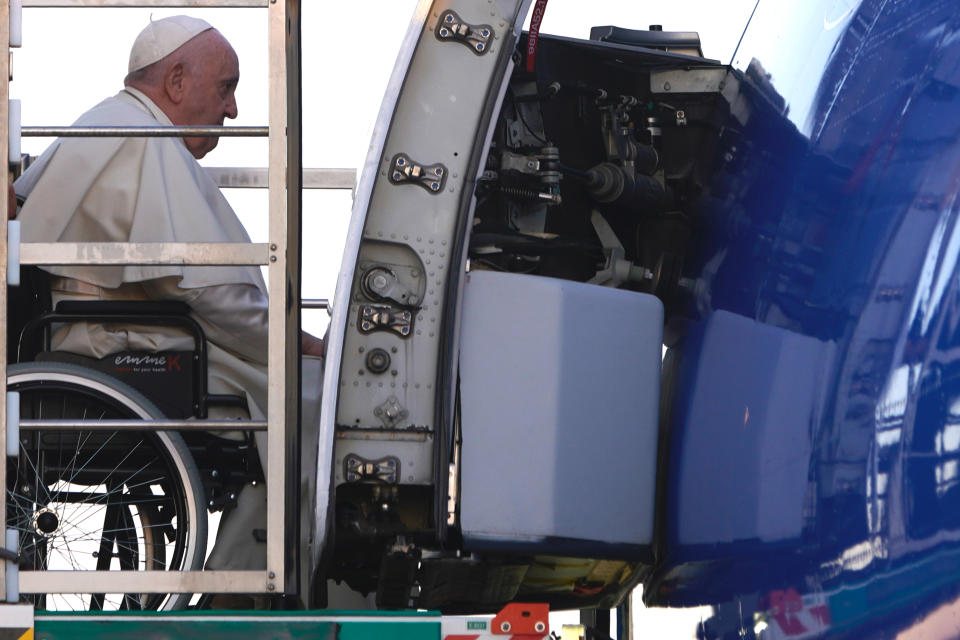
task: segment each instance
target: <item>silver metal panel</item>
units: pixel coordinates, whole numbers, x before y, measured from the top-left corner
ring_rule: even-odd
[[[205,171],[220,188],[266,188],[268,184],[268,176],[267,169],[263,168],[229,167],[205,167]],[[303,189],[334,189],[353,190],[356,182],[356,169],[327,168],[302,169]]]
[[[267,429],[267,421],[237,420],[101,420],[96,421],[86,420],[32,420],[26,419],[20,421],[21,430],[32,430],[37,431],[60,430],[109,431],[142,430],[214,431],[262,431]]]
[[[99,7],[148,8],[180,7],[199,8],[205,7],[218,8],[245,8],[268,7],[268,0],[22,0],[23,7],[40,8],[66,8]]]
[[[450,265],[458,234],[464,186],[472,188],[473,183],[465,174],[477,160],[477,131],[486,132],[489,100],[499,92],[499,54],[514,43],[511,33],[519,3],[500,2],[493,5],[446,1],[434,3],[428,14],[398,102],[378,166],[377,181],[372,192],[363,235],[367,241],[360,260],[369,262],[378,260],[378,242],[406,244],[420,258],[426,272],[426,297],[418,306],[411,334],[405,339],[395,378],[380,391],[364,373],[364,350],[385,340],[383,332],[364,335],[352,321],[359,315],[361,305],[372,301],[354,283],[341,368],[341,385],[337,419],[340,424],[380,426],[373,410],[391,394],[397,395],[410,416],[401,426],[436,428],[436,382],[438,373],[446,287],[451,268],[459,269],[460,265]],[[490,23],[495,31],[492,44],[481,57],[459,43],[438,40],[434,32],[441,12],[452,8],[468,23]],[[393,157],[402,153],[421,165],[443,164],[448,175],[442,192],[432,192],[416,184],[392,184],[388,178]]]
[[[269,133],[266,127],[226,126],[160,126],[138,127],[88,127],[84,126],[66,127],[56,127],[31,126],[21,128],[21,135],[25,137],[180,137],[188,135],[194,137],[266,137]]]
[[[262,571],[186,571],[182,572],[166,571],[20,571],[20,587],[22,593],[199,593],[207,592],[222,593],[262,593],[268,591],[269,575]]]
[[[432,432],[434,436],[417,445],[432,467],[421,476],[436,485],[436,496],[444,496],[447,472],[433,469],[434,460],[447,456],[446,434],[452,413],[446,405],[452,386],[450,372],[454,370],[453,332],[457,292],[463,266],[462,244],[469,229],[467,221],[474,203],[473,189],[485,155],[492,122],[505,85],[506,74],[524,10],[529,3],[522,0],[498,0],[482,4],[463,0],[436,0],[423,16],[424,3],[420,4],[414,23],[423,27],[402,83],[391,89],[400,93],[393,107],[388,133],[371,146],[380,156],[369,156],[360,188],[370,188],[369,202],[364,209],[359,190],[350,232],[361,219],[364,228],[355,248],[347,246],[337,292],[340,297],[351,284],[349,299],[338,298],[334,313],[342,314],[343,331],[342,350],[339,371],[328,367],[327,376],[340,374],[335,423],[352,427],[414,427]],[[426,276],[425,298],[412,309],[414,323],[405,337],[383,331],[371,332],[360,319],[362,307],[377,302],[359,286],[364,262],[390,262],[384,247],[391,243],[405,244],[422,262]],[[494,34],[482,56],[460,43],[442,40],[435,35],[441,13],[453,8],[466,23],[491,25]],[[439,167],[446,179],[440,188],[397,180],[394,162],[400,156],[416,165]],[[396,375],[371,377],[365,363],[367,352],[385,345],[396,347]],[[371,447],[369,443],[380,438],[385,450],[403,445],[388,431],[364,440],[337,438],[336,458]],[[382,406],[396,396],[404,420],[384,422]],[[438,511],[446,512],[446,501],[438,499]]]
[[[158,264],[219,266],[224,265],[258,265],[271,264],[271,259],[276,254],[267,243],[56,243],[24,243],[20,245],[21,263],[31,265],[70,265],[85,264],[108,265],[147,265]]]
[[[356,191],[352,215],[345,243],[342,263],[338,278],[328,337],[328,351],[325,364],[322,407],[318,438],[319,446],[316,479],[317,484],[315,522],[317,542],[310,550],[310,563],[315,568],[319,565],[320,553],[325,546],[328,532],[327,516],[330,496],[335,433],[335,422],[340,384],[339,376],[342,362],[342,343],[349,328],[350,298],[364,226],[374,184],[379,178],[378,169],[394,110],[416,46],[431,5],[431,0],[420,0],[411,19],[395,62],[394,68],[387,86],[374,129],[370,146]]]
[[[344,353],[344,368],[341,375],[339,425],[380,428],[387,426],[398,428],[430,425],[433,421],[434,402],[433,391],[435,383],[431,376],[424,376],[423,380],[410,381],[409,372],[416,366],[415,358],[420,357],[417,342],[391,331],[377,331],[363,336],[355,351]],[[383,299],[375,301],[360,293],[361,287],[360,279],[371,270],[388,270],[420,300],[424,299],[428,289],[423,283],[428,272],[422,258],[405,243],[372,241],[368,240],[361,247],[357,259],[359,267],[355,274],[351,307],[356,315],[361,305],[384,305]],[[374,412],[392,396],[408,414],[401,420],[388,425]],[[421,309],[412,312],[413,336],[429,327],[434,334],[438,329],[438,313],[431,314]],[[376,375],[366,367],[368,353],[378,348],[389,354],[390,366],[387,371]],[[348,363],[353,363],[354,368],[346,370]]]

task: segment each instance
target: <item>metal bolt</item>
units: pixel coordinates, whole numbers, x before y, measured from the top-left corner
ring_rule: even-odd
[[[663,87],[665,91],[669,91],[671,90],[671,86],[669,82],[665,82],[663,86]]]
[[[404,166],[405,162],[405,160],[403,157],[399,157],[396,161],[397,166]]]
[[[212,469],[210,474],[212,478],[216,478],[219,477],[219,473],[218,470],[214,469],[213,471]]]
[[[477,43],[476,46],[477,51],[483,51],[484,47],[485,46],[481,43]]]
[[[397,353],[398,350],[397,347],[393,346],[395,347],[391,347],[391,352],[393,353]]]
[[[229,498],[231,501],[236,499],[236,494],[232,492],[229,494]]]
[[[274,591],[276,587],[275,588],[275,584],[271,582],[267,584],[267,589],[270,591]],[[276,0],[272,0],[274,1]]]
[[[539,633],[543,633],[546,629],[546,625],[541,621],[537,621],[534,626],[534,630]]]
[[[399,181],[402,179],[402,175],[399,171],[395,171],[393,174],[393,178],[395,181]]]
[[[448,14],[445,19],[446,22],[451,23],[455,20],[454,19],[452,15]]]
[[[511,624],[507,621],[503,621],[500,626],[501,632],[506,633],[508,633],[511,629]]]
[[[277,245],[275,244],[271,244],[270,246],[270,250],[275,251],[277,250]]]
[[[270,257],[270,262],[276,262],[277,260],[277,256],[273,255],[271,256]]]
[[[268,577],[272,580],[273,578],[274,580],[276,576],[275,572],[271,571],[268,573]]]
[[[490,33],[488,29],[484,29],[480,32],[483,37],[489,37],[489,33]]]
[[[431,189],[436,191],[437,190],[439,189],[439,183],[433,182],[435,183],[431,183]]]
[[[441,167],[440,169],[439,167],[435,169],[435,174],[438,176],[442,175],[443,171]]]
[[[391,371],[391,375],[394,376],[398,375],[398,371],[395,369]]]
[[[371,288],[378,292],[384,290],[387,286],[388,282],[386,276],[378,272],[372,279]]]
[[[440,32],[441,37],[447,37],[449,33],[449,31],[445,28],[441,28],[439,34]]]

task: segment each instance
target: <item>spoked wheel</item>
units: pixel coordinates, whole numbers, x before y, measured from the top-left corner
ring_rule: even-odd
[[[202,484],[194,462],[180,436],[171,432],[82,430],[32,431],[22,428],[20,456],[8,464],[7,491],[7,527],[19,531],[21,570],[70,570],[163,571],[202,569],[206,545],[207,527]],[[86,420],[163,418],[159,410],[135,390],[97,371],[63,363],[43,362],[12,365],[8,373],[8,390],[20,392],[21,419],[63,419]],[[54,593],[33,595],[36,607],[49,610],[172,609],[186,606],[191,594]]]

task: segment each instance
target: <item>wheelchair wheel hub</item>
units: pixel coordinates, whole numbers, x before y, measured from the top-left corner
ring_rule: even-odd
[[[55,533],[58,529],[60,525],[60,519],[54,511],[48,508],[39,509],[34,515],[33,520],[33,525],[35,529],[40,535],[49,536]]]

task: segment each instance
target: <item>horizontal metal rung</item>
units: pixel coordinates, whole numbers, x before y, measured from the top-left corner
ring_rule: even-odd
[[[268,188],[268,173],[266,168],[226,167],[205,167],[205,171],[218,186],[225,188]],[[322,168],[303,169],[302,174],[303,189],[354,189],[356,182],[356,169]]]
[[[20,248],[20,264],[53,266],[82,265],[195,265],[218,266],[243,265],[264,265],[269,263],[270,245],[263,243],[53,243],[21,243]]]
[[[264,571],[75,571],[50,570],[46,571],[20,571],[20,592],[25,593],[203,593],[254,593],[267,591],[268,576]]]
[[[21,431],[124,431],[145,430],[158,431],[165,430],[188,431],[266,431],[267,421],[235,420],[97,420],[36,420],[24,419],[20,421]]]
[[[262,8],[268,6],[268,0],[23,0],[23,7],[38,8],[166,8],[182,7],[197,8]]]
[[[269,127],[225,126],[181,126],[117,127],[89,127],[83,126],[61,127],[24,126],[21,130],[22,137],[265,137],[269,136]]]
[[[329,308],[329,299],[302,299],[300,305],[302,309],[325,309]]]

